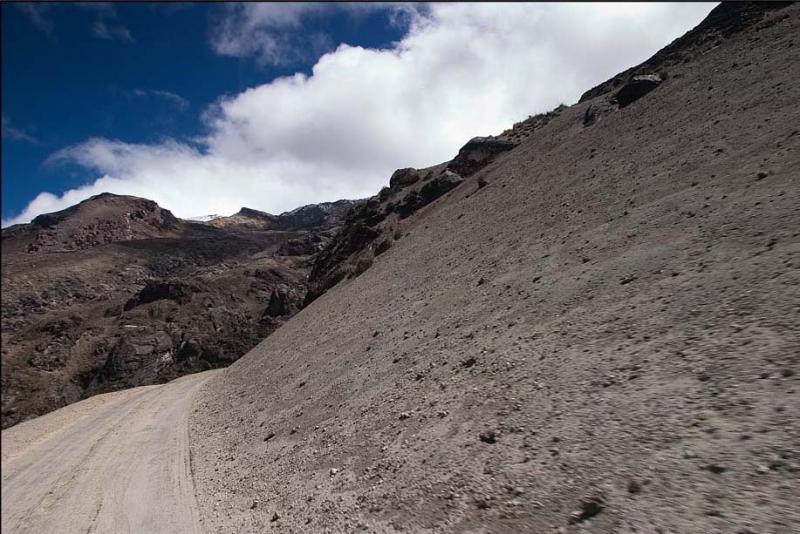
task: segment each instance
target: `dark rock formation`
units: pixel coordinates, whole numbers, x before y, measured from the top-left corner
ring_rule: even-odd
[[[411,190],[396,207],[395,211],[403,218],[407,217],[421,208],[430,203],[457,186],[463,182],[463,178],[454,172],[448,169],[443,173],[427,182],[418,190]]]
[[[282,284],[274,288],[269,300],[268,304],[262,315],[265,318],[276,318],[294,315],[300,308],[303,302],[304,292],[293,286]]]
[[[403,168],[395,171],[390,178],[390,189],[394,191],[415,183],[420,179],[420,177],[416,169],[410,168]]]
[[[616,93],[614,97],[620,108],[626,107],[628,105],[639,99],[660,85],[663,80],[662,76],[658,74],[641,75],[633,76],[629,82],[622,86],[622,88]]]
[[[319,235],[315,233],[299,238],[289,239],[279,247],[277,254],[283,256],[309,256],[315,254],[320,251],[322,244],[322,240]]]
[[[153,281],[147,283],[143,289],[138,292],[135,296],[126,302],[123,309],[126,311],[130,310],[137,306],[163,299],[168,299],[180,304],[184,304],[190,301],[193,292],[197,291],[197,288],[180,281]]]
[[[518,144],[514,142],[496,137],[475,137],[462,147],[457,155],[448,165],[448,169],[453,171],[462,176],[468,176],[479,170],[485,166],[499,154],[512,149]]]
[[[304,305],[308,304],[355,270],[354,262],[348,262],[354,255],[365,250],[382,232],[367,225],[361,220],[355,219],[347,224],[321,252],[316,257],[309,276],[308,287]]]

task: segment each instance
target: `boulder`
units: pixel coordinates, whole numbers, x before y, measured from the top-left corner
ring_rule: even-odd
[[[639,99],[660,85],[663,81],[662,75],[657,74],[649,74],[645,75],[638,75],[633,77],[616,93],[615,98],[620,108],[623,108]]]
[[[390,178],[390,190],[395,191],[401,189],[418,181],[420,177],[416,170],[412,168],[403,168],[395,171]]]
[[[463,178],[457,173],[447,169],[443,174],[427,182],[420,190],[420,195],[424,203],[427,204],[435,200],[459,185],[463,182]]]
[[[604,99],[598,102],[594,102],[588,106],[584,114],[583,121],[583,126],[587,127],[592,125],[615,110],[615,107],[611,103]]]
[[[510,141],[495,137],[475,137],[462,147],[456,157],[449,163],[447,168],[457,173],[462,176],[468,176],[487,165],[490,162],[499,154],[509,150],[517,146],[516,142]]]
[[[140,305],[165,299],[173,300],[179,304],[184,304],[190,301],[195,288],[185,283],[178,281],[153,281],[147,283],[137,294],[126,302],[123,309],[126,311],[130,310]]]

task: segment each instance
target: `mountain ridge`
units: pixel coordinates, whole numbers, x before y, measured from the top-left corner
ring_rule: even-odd
[[[99,393],[140,385],[160,383],[188,373],[229,365],[300,309],[304,296],[309,258],[325,243],[352,202],[333,203],[317,210],[309,205],[294,213],[274,217],[273,224],[248,225],[246,221],[201,222],[181,219],[149,199],[103,192],[61,211],[39,215],[31,222],[2,229],[3,277],[2,428]]]

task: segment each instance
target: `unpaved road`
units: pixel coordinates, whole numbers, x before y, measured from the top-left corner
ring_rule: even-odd
[[[193,393],[215,373],[211,371],[187,376],[164,385],[141,387],[91,398],[2,432],[2,531],[11,533],[129,532],[133,533],[178,532],[198,532],[200,528],[187,442],[187,421]]]

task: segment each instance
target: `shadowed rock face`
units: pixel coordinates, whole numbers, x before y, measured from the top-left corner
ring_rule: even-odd
[[[180,281],[156,281],[152,282],[148,282],[143,289],[136,294],[133,298],[127,301],[123,309],[126,311],[133,309],[137,306],[154,302],[158,300],[167,299],[171,300],[179,304],[187,304],[191,299],[192,293],[198,292],[198,288],[192,286]]]
[[[4,427],[99,392],[166,381],[186,373],[229,365],[296,312],[306,293],[305,282],[310,256],[318,252],[355,202],[345,201],[305,207],[277,216],[245,208],[235,217],[204,223],[182,221],[150,200],[104,193],[63,211],[39,216],[30,224],[4,228],[2,240],[2,423]]]
[[[302,304],[304,296],[304,291],[300,291],[295,287],[284,284],[279,284],[273,291],[271,295],[267,306],[264,312],[264,316],[275,319],[294,315],[300,308]]]
[[[510,150],[515,147],[517,143],[504,139],[491,137],[475,137],[462,147],[457,155],[448,165],[449,169],[462,176],[468,176],[480,169],[502,152]]]
[[[616,93],[614,97],[620,108],[623,108],[641,98],[661,84],[663,80],[661,76],[657,74],[651,74],[647,75],[641,75],[635,76]]]
[[[396,191],[417,182],[420,179],[419,174],[416,169],[410,168],[405,168],[403,169],[399,169],[392,174],[389,183],[389,188]]]

